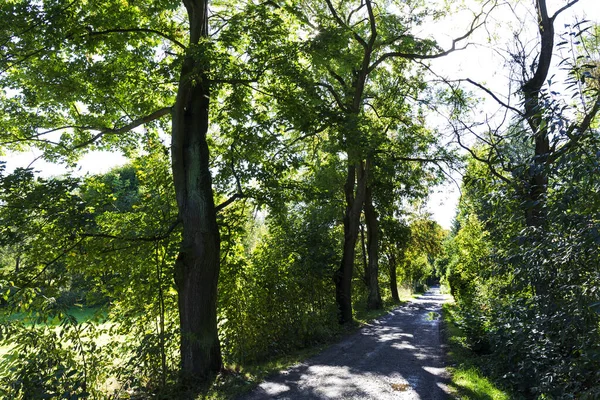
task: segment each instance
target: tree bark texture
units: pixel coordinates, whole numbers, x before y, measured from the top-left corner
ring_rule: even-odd
[[[396,257],[393,251],[391,251],[388,256],[389,268],[389,274],[390,286],[392,297],[396,302],[400,302],[397,284],[397,270],[396,272],[397,264]]]
[[[527,190],[526,220],[527,226],[542,226],[545,220],[544,209],[544,204],[547,192],[548,179],[547,170],[547,162],[550,154],[550,144],[547,125],[543,119],[543,108],[540,102],[540,91],[546,81],[551,64],[554,47],[554,19],[548,15],[546,0],[537,0],[536,7],[538,14],[538,23],[540,38],[540,54],[534,75],[524,83],[522,90],[524,98],[525,117],[534,136],[535,146],[534,154],[529,173],[530,177]]]
[[[334,280],[336,288],[336,301],[338,305],[339,317],[339,323],[344,324],[352,321],[352,303],[351,299],[352,287],[352,277],[355,255],[355,248],[358,237],[360,221],[360,217],[365,196],[367,171],[365,170],[363,162],[353,163],[349,160],[346,182],[344,186],[346,201],[346,208],[343,221],[344,227],[344,241],[342,258],[339,269],[334,273]]]
[[[366,187],[364,209],[367,231],[368,269],[368,289],[367,310],[381,309],[383,306],[379,284],[379,236],[379,229],[378,216],[373,205],[372,190],[370,186]]]
[[[360,224],[361,249],[362,251],[363,273],[363,282],[368,289],[369,285],[369,274],[367,256],[367,249],[364,228],[364,224]]]
[[[180,320],[180,333],[181,371],[183,379],[196,379],[203,380],[221,369],[222,361],[217,330],[217,286],[220,264],[220,239],[216,216],[209,165],[209,151],[206,137],[209,124],[209,103],[210,89],[207,82],[208,62],[188,54],[183,63],[176,100],[173,110],[172,127],[172,167],[179,214],[183,226],[182,243],[175,265],[175,281],[178,291],[178,301]],[[208,37],[208,5],[206,0],[184,0],[190,23],[190,45],[201,45],[201,40]]]

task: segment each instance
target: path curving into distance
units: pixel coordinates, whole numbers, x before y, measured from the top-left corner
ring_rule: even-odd
[[[428,400],[449,399],[448,375],[444,367],[444,355],[440,335],[440,323],[441,305],[451,297],[441,294],[437,286],[418,298],[364,327],[354,334],[302,363],[269,378],[249,394],[239,400],[277,399],[283,400],[308,399],[417,399]]]

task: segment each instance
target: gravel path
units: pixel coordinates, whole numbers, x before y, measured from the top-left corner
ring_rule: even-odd
[[[444,354],[440,340],[440,322],[441,304],[450,298],[441,294],[438,287],[434,287],[424,295],[404,306],[398,308],[337,344],[306,361],[270,378],[240,400],[281,399],[424,399],[433,400],[449,398],[447,386],[447,374],[444,368]]]

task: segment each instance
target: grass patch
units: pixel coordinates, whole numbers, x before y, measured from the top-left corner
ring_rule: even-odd
[[[508,400],[516,398],[498,386],[488,377],[483,374],[480,365],[482,359],[468,348],[466,344],[466,338],[456,322],[457,305],[454,303],[447,303],[443,305],[443,315],[445,335],[448,346],[448,353],[452,366],[448,368],[452,378],[450,385],[459,399],[480,400]]]
[[[431,321],[437,320],[441,317],[439,313],[435,312],[428,312],[426,320]]]
[[[30,327],[34,325],[40,326],[44,325],[50,328],[59,329],[61,321],[57,316],[53,319],[49,319],[42,323],[40,321],[41,319],[38,314],[14,313],[10,314],[0,312],[0,323],[16,321],[22,322],[26,327]],[[107,322],[107,311],[99,307],[82,307],[72,306],[65,313],[75,318],[78,323],[93,322],[100,324]],[[4,342],[0,340],[0,362],[8,355],[15,345],[15,343],[8,343],[8,338],[4,338]],[[108,335],[103,335],[107,337],[98,338],[97,345],[103,345],[109,340]]]

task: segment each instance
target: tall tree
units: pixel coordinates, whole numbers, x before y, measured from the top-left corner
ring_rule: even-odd
[[[175,265],[175,281],[178,288],[181,337],[181,352],[182,372],[192,377],[204,377],[211,372],[217,371],[223,366],[217,329],[217,289],[220,255],[220,239],[213,194],[207,139],[209,123],[210,88],[208,76],[210,61],[190,51],[185,56],[181,68],[177,93],[172,113],[172,136],[171,147],[172,165],[179,215],[183,225],[182,245]],[[201,50],[208,45],[208,0],[184,0],[189,22],[189,48]]]
[[[558,127],[552,127],[557,123],[556,119],[562,119],[563,115],[555,115],[547,106],[550,99],[542,89],[545,84],[552,84],[548,80],[555,48],[555,21],[560,14],[577,3],[578,0],[567,2],[552,14],[548,12],[547,0],[536,0],[539,38],[539,51],[535,69],[530,77],[523,76],[524,82],[521,88],[523,99],[523,117],[526,121],[534,137],[534,152],[531,165],[529,170],[530,180],[527,194],[530,205],[526,211],[527,225],[532,226],[541,226],[545,223],[544,204],[548,188],[548,174],[549,166],[560,156],[557,152],[556,145],[551,146],[551,135],[556,133],[563,134]],[[600,109],[600,93],[595,102],[588,110],[584,110],[580,121],[567,127],[565,133],[568,140],[559,153],[563,152],[569,147],[575,146],[589,128],[591,123]]]
[[[509,114],[513,116],[512,125],[507,130],[504,126],[495,127],[483,141],[490,149],[485,158],[469,148],[470,156],[488,165],[495,176],[506,183],[518,185],[523,194],[525,224],[532,227],[543,227],[546,221],[545,206],[553,166],[563,157],[574,150],[591,131],[590,127],[600,111],[600,91],[589,81],[587,85],[577,84],[586,81],[579,60],[589,58],[589,54],[574,54],[574,40],[590,29],[581,23],[564,25],[571,30],[563,41],[556,43],[555,23],[558,17],[580,1],[563,1],[552,14],[546,0],[535,0],[534,5],[538,38],[533,49],[529,49],[522,43],[522,39],[516,36],[516,51],[508,55],[513,64],[512,78],[520,83],[516,94],[523,100],[519,106],[511,106],[509,100],[514,93],[497,94],[480,83],[467,79],[469,83],[482,90],[496,101]],[[565,96],[561,97],[556,88],[557,82],[553,68],[557,69],[558,62],[571,75],[565,81],[566,89],[574,97],[590,99],[581,106],[575,103],[569,104]],[[509,154],[507,142],[514,142],[518,135],[524,143],[530,137],[533,144],[526,168],[523,168],[523,158]],[[566,46],[571,54],[571,60],[567,57],[556,62],[556,51]],[[461,129],[466,128],[475,134],[475,131],[461,122]]]
[[[323,2],[306,2],[286,8],[299,18],[311,38],[306,49],[310,58],[316,85],[320,90],[325,103],[330,105],[331,125],[332,151],[345,153],[346,158],[344,191],[345,209],[343,220],[344,230],[344,240],[342,258],[334,277],[340,322],[346,323],[352,320],[351,288],[352,275],[361,214],[367,197],[369,183],[373,178],[374,158],[381,142],[386,142],[386,137],[399,138],[393,135],[404,122],[413,118],[405,107],[414,94],[414,90],[422,86],[422,82],[417,78],[411,61],[424,60],[441,57],[457,49],[457,45],[469,35],[480,24],[477,17],[466,34],[454,40],[450,50],[441,50],[433,40],[418,38],[412,31],[428,10],[420,9],[419,17],[401,13],[406,4],[392,1],[385,4],[377,4],[369,0],[358,2],[337,2],[327,0]],[[371,233],[371,269],[376,270],[378,253],[377,232],[377,216],[369,206],[369,221]],[[380,303],[377,291],[377,275],[373,275],[372,292],[370,296],[370,306],[377,308]],[[395,98],[382,95],[389,86],[397,88]],[[409,7],[419,8],[419,2],[411,3]],[[419,135],[402,139],[408,142]]]
[[[170,118],[172,168],[180,223],[183,227],[183,237],[175,269],[175,279],[179,295],[181,368],[183,376],[204,379],[222,367],[217,327],[216,306],[220,256],[220,240],[216,215],[219,210],[231,203],[239,194],[219,205],[214,205],[208,135],[211,97],[215,97],[219,85],[251,82],[261,64],[255,60],[265,55],[258,52],[241,60],[227,56],[228,46],[218,47],[218,40],[232,41],[235,36],[228,27],[218,27],[211,37],[209,26],[209,5],[207,0],[125,2],[114,0],[82,3],[56,0],[39,1],[19,0],[0,4],[0,17],[8,23],[0,27],[0,83],[4,90],[1,94],[0,145],[5,149],[20,150],[33,145],[42,150],[44,159],[73,163],[87,150],[119,150],[130,153],[143,141],[160,141],[160,133],[169,129],[166,119]],[[243,11],[229,4],[219,4],[235,14]],[[230,48],[238,50],[249,42],[255,46],[257,41],[250,39]],[[253,78],[246,79],[245,65],[252,65]],[[265,25],[273,20],[264,15],[256,20]],[[258,31],[267,35],[273,31],[252,25]],[[232,98],[238,91],[230,90]]]

